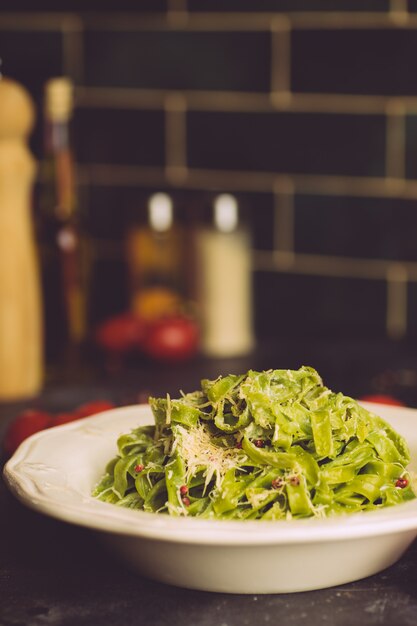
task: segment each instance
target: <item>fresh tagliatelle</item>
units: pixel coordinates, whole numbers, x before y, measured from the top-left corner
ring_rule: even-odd
[[[93,495],[101,500],[121,506],[152,512],[220,519],[256,519],[271,520],[325,516],[376,509],[397,504],[415,498],[408,469],[409,453],[405,440],[383,419],[365,409],[353,399],[327,389],[315,369],[305,366],[297,370],[250,371],[243,375],[232,375],[202,381],[200,390],[182,395],[179,399],[150,398],[149,402],[156,424],[137,428],[118,438],[118,455],[109,464]]]

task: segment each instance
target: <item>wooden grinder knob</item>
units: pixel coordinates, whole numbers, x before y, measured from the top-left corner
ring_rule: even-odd
[[[26,138],[33,128],[35,116],[33,103],[26,89],[18,83],[8,78],[2,78],[0,81],[0,140],[6,138],[21,140]]]
[[[38,266],[31,217],[32,191],[36,166],[26,142],[28,136],[33,127],[35,115],[33,102],[24,87],[11,79],[1,78],[0,83],[0,401],[29,397],[39,391],[42,379],[42,334],[41,303]]]

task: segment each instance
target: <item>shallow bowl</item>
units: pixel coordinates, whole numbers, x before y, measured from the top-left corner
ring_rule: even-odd
[[[119,435],[135,427],[154,422],[148,405],[138,405],[107,411],[101,414],[37,433],[24,442],[4,467],[5,482],[21,502],[41,513],[97,531],[115,551],[143,575],[165,583],[202,590],[232,593],[287,593],[335,586],[369,576],[386,568],[398,560],[417,535],[417,500],[380,510],[325,519],[310,519],[286,521],[233,521],[178,518],[123,508],[94,499],[90,494],[103,473],[106,464],[116,453],[116,442]],[[383,417],[407,439],[411,451],[411,469],[417,472],[417,410],[364,403],[367,408]]]

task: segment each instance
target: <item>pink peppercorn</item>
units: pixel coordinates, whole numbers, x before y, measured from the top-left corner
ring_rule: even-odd
[[[261,439],[258,439],[254,440],[254,445],[259,448],[263,448],[265,446],[265,442]]]
[[[283,482],[282,478],[278,477],[276,478],[275,478],[271,481],[271,485],[273,489],[278,489],[283,486]]]
[[[408,486],[408,479],[404,477],[399,477],[395,483],[395,486],[402,489]]]
[[[181,496],[186,496],[184,495],[188,494],[188,487],[186,485],[182,485],[180,488],[180,492]]]
[[[187,507],[190,506],[190,500],[187,496],[183,496],[182,499],[183,504]]]
[[[134,469],[135,472],[138,473],[142,472],[144,468],[144,465],[140,464],[137,464]]]

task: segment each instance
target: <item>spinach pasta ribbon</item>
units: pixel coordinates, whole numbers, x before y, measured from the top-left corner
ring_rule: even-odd
[[[249,371],[245,374],[222,376],[214,380],[202,380],[200,389],[176,399],[150,397],[149,402],[155,422],[152,426],[139,427],[118,438],[118,456],[109,462],[104,475],[92,495],[112,504],[151,512],[225,519],[258,519],[271,520],[325,516],[377,509],[415,498],[408,469],[409,453],[405,440],[383,419],[365,409],[354,399],[326,388],[318,373],[311,367],[304,366],[297,370]]]

